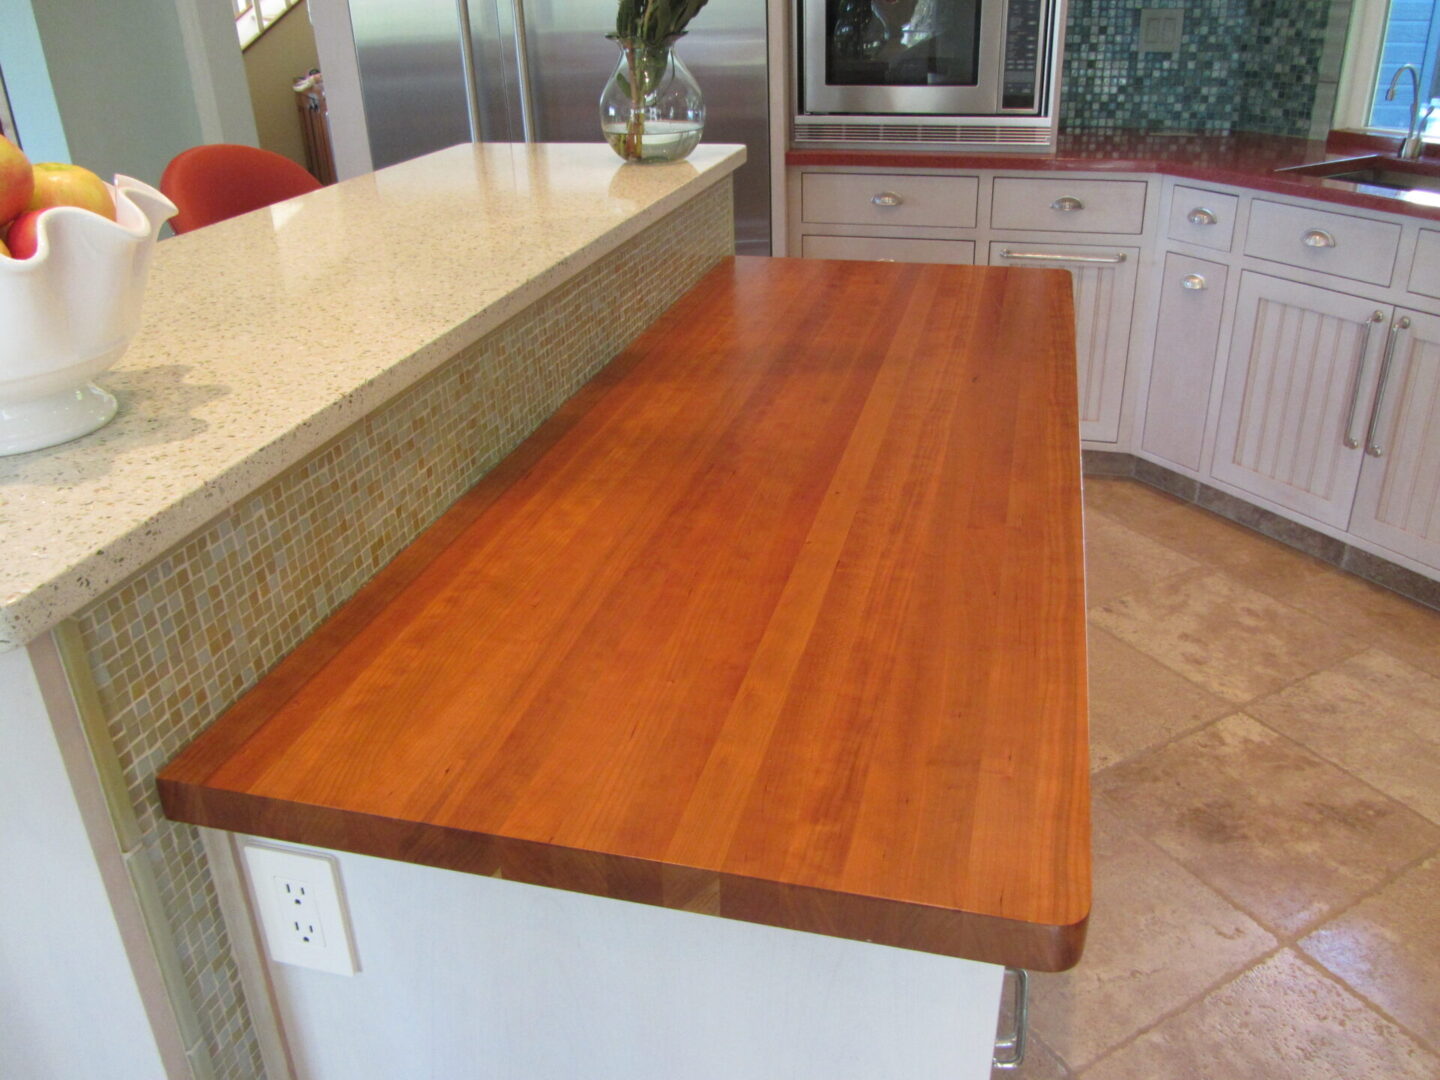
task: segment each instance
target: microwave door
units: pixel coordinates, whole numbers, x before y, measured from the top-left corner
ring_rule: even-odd
[[[807,113],[986,115],[1000,113],[1001,58],[1003,38],[1003,0],[802,0],[804,27],[804,108]]]

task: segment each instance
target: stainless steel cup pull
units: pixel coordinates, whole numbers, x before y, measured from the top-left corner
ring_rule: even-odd
[[[1205,277],[1194,273],[1183,276],[1180,283],[1183,289],[1192,290],[1203,290],[1207,288],[1207,283]]]
[[[1006,968],[1004,977],[1011,982],[1013,996],[1012,1001],[1012,1030],[996,1039],[992,1067],[997,1070],[1014,1070],[1021,1066],[1025,1058],[1028,1024],[1028,971],[1016,968]]]
[[[1077,198],[1070,196],[1062,196],[1050,204],[1051,209],[1062,212],[1071,212],[1081,210],[1084,208],[1083,202]]]
[[[1198,226],[1212,226],[1218,224],[1218,216],[1209,209],[1197,207],[1188,212],[1186,220],[1191,224]]]
[[[1318,229],[1312,229],[1305,232],[1302,237],[1302,244],[1314,248],[1333,248],[1337,246],[1337,241],[1331,233]]]
[[[883,191],[872,196],[871,202],[875,205],[881,207],[895,207],[903,204],[903,198],[897,193],[890,191]]]

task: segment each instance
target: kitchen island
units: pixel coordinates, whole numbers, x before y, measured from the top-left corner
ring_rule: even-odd
[[[107,1075],[128,1080],[197,1076],[244,1080],[266,1075],[264,1015],[253,1016],[241,987],[244,943],[230,938],[201,831],[163,819],[153,774],[734,247],[730,175],[743,161],[743,149],[708,145],[674,166],[625,167],[605,145],[473,146],[465,144],[161,243],[157,250],[141,329],[127,355],[99,380],[122,402],[114,423],[77,442],[0,461],[0,679],[7,701],[0,713],[0,787],[8,829],[0,860],[17,879],[63,877],[63,893],[10,890],[0,924],[8,1000],[30,1003],[0,1042],[0,1074],[80,1076],[94,1067],[72,1032],[85,1029],[107,1049]]]
[[[499,982],[542,999],[574,994],[579,1018],[533,1012],[565,1060],[598,1055],[602,1072],[638,1076],[980,1077],[987,1073],[1000,965],[1058,970],[1078,960],[1090,903],[1078,442],[1069,279],[1061,272],[744,259],[723,263],[159,776],[167,813],[185,822],[335,851],[357,907],[357,936],[383,982],[445,983],[473,963],[492,970],[430,1020],[448,1032]],[[441,1073],[486,1043],[479,1035],[426,1042],[396,1028],[366,988],[288,968],[274,977],[317,1076],[382,1076],[407,1054]],[[519,934],[550,966],[496,959],[494,932]],[[565,1076],[528,1047],[493,1076]],[[417,929],[375,897],[450,912]],[[528,1015],[508,1005],[473,1026],[492,1033]],[[319,1036],[341,1012],[365,1018],[342,1041]],[[572,890],[610,901],[547,898],[514,882]],[[686,1035],[652,1047],[646,1024]],[[903,985],[903,1026],[883,1015]],[[698,1029],[739,1026],[717,1047]],[[615,957],[614,940],[650,942]],[[598,1014],[619,1048],[596,1039]]]
[[[170,242],[152,301],[180,281],[239,296],[248,317],[265,313],[224,277],[229,254],[278,272],[261,293],[284,316],[254,327],[222,310],[190,329],[194,384],[166,366],[180,354],[164,337],[143,337],[111,382],[132,409],[94,439],[13,462],[12,492],[54,486],[56,559],[7,605],[27,662],[63,744],[82,810],[167,1076],[451,1076],[975,1076],[987,1072],[1003,963],[1057,969],[1077,960],[1089,905],[1078,458],[1068,283],[1061,274],[728,262],[730,150],[715,147],[679,167],[633,170],[574,148],[464,148]],[[211,730],[165,780],[173,813],[188,820],[336,852],[361,962],[356,979],[266,963],[257,948],[230,834],[164,820],[154,794],[154,771],[207,727]],[[282,715],[292,694],[330,703],[331,649],[366,662],[392,638],[379,624],[411,607],[459,611],[522,582],[500,621],[463,622],[449,648],[419,625],[417,655],[388,654],[413,691],[371,710],[320,709],[307,732]],[[417,197],[426,208],[412,261],[395,257]],[[619,358],[514,454],[511,448],[619,352]],[[164,427],[179,391],[192,393],[187,425]],[[458,591],[441,563],[476,551]],[[320,297],[295,286],[323,280],[323,270],[350,276]],[[702,284],[632,348],[624,347],[698,280]],[[540,517],[509,501],[536,482]],[[101,514],[93,511],[107,478],[126,479]],[[300,223],[329,217],[328,248]],[[32,556],[45,557],[37,507]]]

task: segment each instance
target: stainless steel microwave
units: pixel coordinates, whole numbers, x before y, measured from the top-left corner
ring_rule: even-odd
[[[798,113],[795,126],[796,143],[907,144],[940,142],[972,147],[983,142],[1044,149],[1053,144],[1055,93],[1063,0],[798,0]]]

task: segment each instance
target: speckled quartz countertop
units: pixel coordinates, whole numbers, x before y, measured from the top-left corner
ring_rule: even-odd
[[[69,444],[0,460],[0,652],[28,642],[128,577],[197,528],[539,298],[736,169],[745,159],[741,147],[701,146],[684,163],[626,167],[604,144],[464,144],[161,243],[156,251],[141,330],[122,361],[98,380],[122,402],[117,419],[104,429]]]

